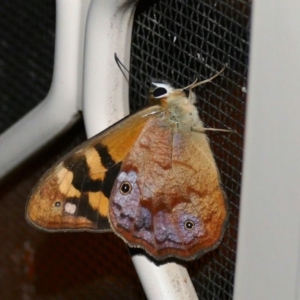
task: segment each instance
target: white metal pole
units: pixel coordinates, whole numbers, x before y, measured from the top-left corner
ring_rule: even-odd
[[[99,132],[121,118],[128,114],[128,84],[124,79],[114,60],[114,53],[116,52],[123,63],[128,66],[131,40],[131,31],[133,18],[134,6],[123,6],[129,1],[119,0],[94,0],[91,6],[88,19],[86,38],[85,63],[84,74],[84,97],[83,110],[87,133],[89,137]],[[145,291],[148,299],[160,300],[198,299],[186,269],[178,264],[172,263],[164,264],[157,266],[145,256],[141,255],[133,256],[133,262]],[[135,0],[131,2],[135,5]]]

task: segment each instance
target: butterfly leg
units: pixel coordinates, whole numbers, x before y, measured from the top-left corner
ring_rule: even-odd
[[[203,133],[207,131],[225,132],[232,133],[236,133],[236,131],[234,130],[224,129],[214,128],[210,128],[196,127],[192,127],[192,131],[199,132]]]

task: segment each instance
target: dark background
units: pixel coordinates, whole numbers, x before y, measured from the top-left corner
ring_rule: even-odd
[[[219,167],[224,188],[230,203],[230,220],[223,242],[216,250],[193,262],[185,263],[200,299],[232,299],[235,261],[242,161],[242,153],[248,58],[250,1],[234,0],[195,1],[164,0],[160,1],[139,1],[134,21],[131,59],[130,106],[132,113],[145,105],[151,78],[163,79],[178,87],[190,84],[195,78],[206,79],[228,64],[224,74],[213,81],[196,89],[200,116],[207,127],[234,129],[235,134],[209,133],[212,147]],[[25,203],[31,189],[43,173],[61,156],[85,139],[83,122],[79,121],[67,132],[21,165],[0,182],[0,299],[145,299],[144,293],[133,266],[125,244],[113,234],[61,233],[51,234],[36,230],[27,224],[24,217]],[[55,32],[55,0],[34,1],[0,0],[0,134],[46,97],[51,84],[53,67]]]

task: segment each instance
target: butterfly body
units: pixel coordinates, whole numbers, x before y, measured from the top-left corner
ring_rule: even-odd
[[[226,200],[220,184],[219,175],[202,122],[194,105],[195,97],[192,92],[157,84],[155,88],[164,88],[166,92],[154,97],[159,104],[145,109],[123,120],[72,151],[44,176],[33,191],[27,206],[27,219],[36,226],[49,230],[78,230],[107,231],[111,229],[129,245],[133,247],[141,247],[158,260],[171,256],[187,260],[193,259],[218,246],[224,233],[228,215]]]

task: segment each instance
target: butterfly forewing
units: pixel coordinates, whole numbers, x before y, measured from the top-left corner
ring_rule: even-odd
[[[118,175],[121,163],[131,149],[144,126],[155,114],[158,110],[158,107],[151,107],[140,112],[134,115],[124,119],[98,135],[92,138],[76,148],[62,159],[43,176],[32,192],[27,204],[26,215],[28,221],[38,227],[48,230],[95,230],[103,231],[110,230],[110,226],[108,220],[108,210],[110,193],[116,177]]]

